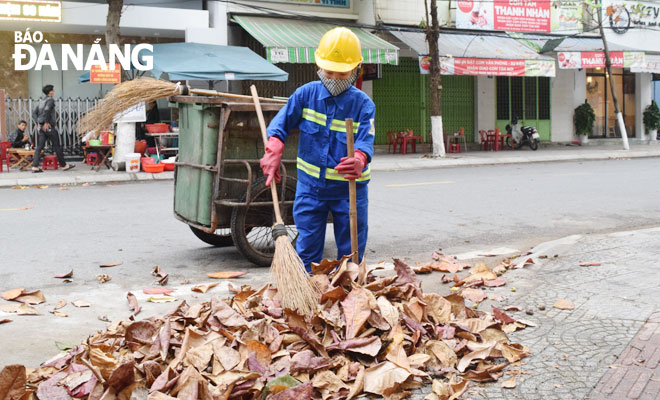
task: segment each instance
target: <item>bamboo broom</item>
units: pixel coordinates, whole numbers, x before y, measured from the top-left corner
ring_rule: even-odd
[[[218,92],[210,90],[192,89],[185,85],[151,78],[140,78],[118,84],[83,118],[79,121],[78,128],[79,133],[83,135],[90,131],[99,131],[111,125],[114,117],[131,107],[143,102],[148,102],[175,95],[182,95],[195,94],[207,96],[214,96],[252,100],[252,96]],[[285,100],[261,98],[261,100],[272,102],[287,102]]]
[[[304,264],[293,247],[286,233],[286,228],[282,219],[280,210],[276,185],[273,180],[270,185],[276,222],[273,228],[273,237],[275,241],[275,250],[271,270],[271,280],[275,280],[280,297],[282,307],[293,309],[306,316],[312,316],[317,308],[320,293],[314,284],[310,281]],[[256,87],[252,85],[250,89],[255,106],[264,144],[267,145],[267,136],[266,127]]]

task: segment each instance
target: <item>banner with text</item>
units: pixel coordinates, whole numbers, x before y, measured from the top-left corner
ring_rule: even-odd
[[[558,52],[559,69],[564,69],[600,68],[605,68],[605,52]],[[610,53],[611,66],[614,68],[630,68],[643,66],[645,62],[645,54],[642,52],[627,52],[615,51]]]
[[[90,83],[95,83],[116,84],[121,83],[121,69],[120,64],[115,64],[114,69],[110,69],[112,64],[108,64],[105,70],[101,69],[101,66],[97,65],[92,65],[90,71]]]
[[[555,77],[555,65],[554,61],[546,60],[520,60],[468,58],[440,57],[440,72],[444,75],[498,76],[530,76]],[[419,59],[420,72],[423,74],[429,74],[430,66],[430,56],[421,56]]]
[[[660,74],[660,55],[645,55],[645,62],[640,66],[634,66],[630,68],[631,72],[636,73],[640,72],[645,73],[653,73]]]
[[[545,0],[532,1],[522,0],[458,0],[456,12],[456,28],[463,29],[494,30],[524,32],[564,33],[569,34],[582,32],[582,16],[583,2],[556,0],[549,1]]]

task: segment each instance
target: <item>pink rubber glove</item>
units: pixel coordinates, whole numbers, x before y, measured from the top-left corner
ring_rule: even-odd
[[[344,174],[345,179],[353,180],[357,179],[362,176],[362,171],[365,167],[367,163],[367,156],[359,150],[356,150],[353,158],[343,157],[340,162],[335,168],[339,173]]]
[[[265,155],[260,160],[260,166],[265,176],[267,176],[266,186],[270,186],[271,182],[274,178],[276,182],[280,182],[281,178],[280,171],[280,165],[283,153],[284,143],[276,137],[272,136],[269,139],[265,147]]]

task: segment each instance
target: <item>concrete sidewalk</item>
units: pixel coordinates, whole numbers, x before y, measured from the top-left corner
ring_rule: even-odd
[[[490,151],[473,151],[455,154],[449,154],[444,158],[434,158],[422,151],[405,155],[387,153],[387,146],[376,146],[376,153],[371,165],[372,171],[393,171],[470,166],[529,163],[536,162],[577,161],[635,158],[660,157],[660,142],[650,142],[653,144],[641,144],[631,145],[628,151],[622,150],[619,144],[605,145],[569,146],[558,144],[547,144],[535,151],[525,148],[519,150],[494,152]],[[156,174],[146,173],[129,173],[103,169],[94,171],[82,162],[78,162],[75,169],[66,172],[59,170],[34,174],[29,171],[12,171],[0,173],[0,187],[6,187],[26,185],[46,185],[146,181],[174,179],[173,171]],[[429,146],[419,146],[424,149]]]

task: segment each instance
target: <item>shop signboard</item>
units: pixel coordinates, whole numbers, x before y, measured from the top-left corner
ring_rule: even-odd
[[[115,84],[121,83],[121,71],[120,64],[115,64],[111,70],[111,64],[107,64],[106,69],[102,69],[100,65],[92,65],[90,71],[90,83]]]
[[[620,45],[629,48],[647,51],[660,51],[660,41],[657,40],[658,32],[660,25],[660,3],[655,2],[611,0],[603,0],[602,14],[605,35],[608,42],[614,45]]]
[[[523,60],[501,59],[467,58],[455,57],[440,57],[440,71],[442,75],[460,75],[483,76],[530,76],[555,77],[555,65],[554,61],[548,60]],[[421,56],[419,59],[420,72],[423,74],[428,74],[430,69],[430,56]]]
[[[548,0],[529,1],[525,0],[458,0],[456,14],[456,27],[461,29],[493,30],[519,32],[533,32],[567,34],[582,32],[582,18],[583,2],[578,1]]]
[[[317,6],[337,7],[346,8],[350,8],[350,0],[260,0],[260,1],[276,3],[285,3],[302,5]]]
[[[631,72],[636,73],[651,73],[660,74],[660,55],[645,55],[645,61],[639,66],[634,66],[630,68]]]
[[[11,1],[0,0],[0,20],[26,21],[41,22],[61,22],[62,14],[62,6],[61,1],[42,1],[20,0],[9,0]]]
[[[594,52],[559,52],[557,55],[560,69],[605,68],[605,56],[604,52],[596,51]],[[645,54],[642,52],[628,52],[614,51],[609,53],[612,68],[630,68],[643,66],[645,59]]]

